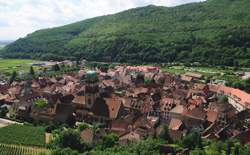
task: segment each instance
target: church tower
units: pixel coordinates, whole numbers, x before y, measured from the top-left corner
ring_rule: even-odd
[[[90,109],[92,108],[97,98],[98,96],[99,98],[99,83],[98,76],[96,71],[88,71],[86,75],[86,79],[85,94],[85,103],[87,108]]]

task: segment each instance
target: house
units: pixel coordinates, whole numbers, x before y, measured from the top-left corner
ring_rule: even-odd
[[[173,98],[169,98],[168,97],[161,99],[160,104],[160,109],[161,113],[167,113],[168,112],[176,106],[176,103],[174,99]]]
[[[112,121],[110,126],[110,130],[115,133],[119,135],[122,135],[126,133],[131,130],[132,130],[132,126],[129,124],[133,123],[128,119],[119,119]]]
[[[250,109],[250,94],[247,93],[241,90],[225,86],[221,85],[209,85],[210,90],[221,95],[224,95],[228,97],[228,103],[232,105],[238,112],[240,112],[246,109]]]
[[[176,140],[180,140],[183,136],[185,134],[184,130],[185,126],[182,120],[174,118],[173,117],[170,121],[168,128],[168,132],[170,137],[172,138],[170,139]]]

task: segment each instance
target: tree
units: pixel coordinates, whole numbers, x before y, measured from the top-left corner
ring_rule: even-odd
[[[227,103],[228,101],[228,97],[226,96],[219,96],[218,101],[221,103]]]
[[[226,154],[226,155],[230,155],[231,153],[231,147],[229,143],[227,143]]]
[[[7,108],[5,107],[4,107],[0,109],[0,118],[3,118],[7,116],[5,115],[9,112]]]
[[[200,148],[201,149],[203,148],[202,143],[201,135],[200,135],[199,131],[192,131],[192,132],[188,134],[188,135],[183,138],[182,142],[183,146],[187,148],[192,149],[196,147]]]
[[[54,64],[56,65],[52,66],[52,70],[55,71],[60,71],[60,68],[58,64]]]
[[[234,155],[240,155],[239,152],[239,146],[237,144],[234,149]]]
[[[153,84],[153,79],[149,78],[145,78],[144,83],[147,87],[148,86],[152,84]]]
[[[246,81],[245,79],[245,91],[249,93],[250,93],[250,79],[249,77]]]
[[[86,123],[81,123],[80,125],[79,123],[77,127],[80,132],[81,132],[89,127],[90,126]]]
[[[16,81],[15,80],[17,76],[17,75],[16,71],[13,71],[11,76],[9,80],[9,85],[10,85],[14,82],[12,81]]]
[[[73,150],[78,150],[76,151],[82,152],[86,149],[86,145],[83,143],[82,142],[80,138],[80,134],[79,132],[72,129],[66,129],[66,130],[54,132],[53,135],[54,137],[49,144],[50,147],[53,148],[67,148],[67,147]]]
[[[34,69],[31,65],[30,70],[29,72],[32,77],[33,75],[34,77],[35,73]]]
[[[174,142],[173,141],[170,136],[168,130],[168,128],[165,124],[162,128],[162,129],[159,135],[160,138],[169,142],[170,143]]]
[[[113,133],[109,134],[108,134],[103,137],[102,144],[102,148],[104,149],[109,148],[114,146],[119,139],[118,135],[117,135]]]

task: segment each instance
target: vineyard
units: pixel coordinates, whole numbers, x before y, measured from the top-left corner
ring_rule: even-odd
[[[14,144],[28,146],[36,146],[43,147],[45,144],[45,140],[44,135],[45,137],[45,131],[43,127],[38,127],[27,125],[19,125],[15,124],[6,127],[0,128],[0,143],[7,144]],[[2,155],[1,153],[0,155]]]
[[[46,149],[43,148],[29,147],[15,145],[1,144],[0,145],[0,155],[49,155],[50,153],[50,151]]]

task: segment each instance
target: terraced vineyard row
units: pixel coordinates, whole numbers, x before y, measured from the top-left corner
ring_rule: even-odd
[[[0,144],[0,155],[40,155],[42,153],[44,155],[49,155],[49,153],[50,151],[46,149],[42,148],[32,147],[28,147],[16,145],[14,145]]]

